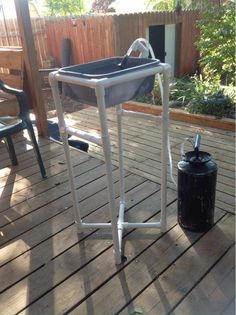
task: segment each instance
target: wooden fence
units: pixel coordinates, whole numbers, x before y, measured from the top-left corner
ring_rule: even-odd
[[[40,68],[44,67],[44,63],[50,58],[48,53],[47,40],[45,20],[44,18],[31,18],[32,29],[37,55],[38,63]],[[21,46],[21,39],[18,28],[17,19],[6,19],[5,23],[1,18],[0,20],[0,46]]]
[[[32,29],[40,68],[48,68],[61,65],[61,45],[62,39],[67,38],[71,39],[72,45],[72,63],[83,63],[94,60],[116,55],[123,55],[135,38],[142,37],[146,37],[147,28],[153,25],[176,24],[176,55],[177,75],[182,76],[186,74],[193,74],[196,70],[199,55],[194,44],[196,41],[198,34],[196,26],[196,21],[199,17],[198,11],[183,11],[178,14],[175,12],[155,12],[115,15],[83,16],[75,19],[54,17],[46,18],[32,18]],[[4,23],[0,20],[0,46],[20,46],[21,44],[16,20],[10,19]]]
[[[46,30],[48,41],[49,54],[55,58],[57,66],[60,64],[61,56],[61,44],[63,39],[67,38],[71,39],[72,45],[72,49],[73,63],[82,63],[115,55],[116,51],[115,46],[115,31],[114,18],[111,16],[100,16],[92,17],[82,17],[73,21],[76,25],[73,24],[71,19],[49,19],[46,23]]]

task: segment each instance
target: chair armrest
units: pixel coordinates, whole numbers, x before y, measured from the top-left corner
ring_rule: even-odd
[[[28,114],[29,110],[28,102],[26,93],[22,90],[16,89],[11,87],[6,84],[1,80],[0,81],[0,89],[5,92],[10,94],[16,96],[17,99],[19,104],[20,110],[20,116],[26,119],[28,118]]]
[[[23,91],[21,90],[16,89],[11,87],[6,84],[1,80],[0,81],[0,89],[5,92],[12,95],[19,96],[21,94],[22,94]]]

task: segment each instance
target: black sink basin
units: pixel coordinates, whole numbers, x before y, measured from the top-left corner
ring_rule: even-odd
[[[159,60],[154,59],[131,57],[126,58],[124,63],[124,57],[113,57],[85,64],[70,66],[59,69],[59,73],[65,75],[87,79],[98,79],[96,80],[107,78],[107,79],[128,74],[135,71],[142,71],[146,69],[155,67],[159,64]],[[138,97],[142,96],[151,92],[154,85],[155,75],[151,75],[140,79],[134,79],[130,81],[111,86],[105,89],[105,99],[106,107],[113,106],[132,99]],[[95,106],[97,106],[97,101],[94,89],[80,85],[69,84],[69,96],[85,103]]]

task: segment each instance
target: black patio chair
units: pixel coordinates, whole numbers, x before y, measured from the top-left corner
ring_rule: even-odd
[[[18,163],[14,147],[11,136],[14,134],[19,132],[25,129],[27,129],[31,140],[33,144],[33,146],[37,159],[41,173],[42,177],[46,179],[46,173],[41,156],[38,145],[36,139],[32,124],[29,117],[29,111],[27,95],[23,90],[19,90],[11,87],[7,85],[0,79],[0,90],[11,95],[15,96],[18,102],[19,108],[19,114],[17,117],[7,116],[0,116],[0,139],[3,137],[7,146],[12,165],[17,165]],[[7,101],[6,104],[7,107]]]

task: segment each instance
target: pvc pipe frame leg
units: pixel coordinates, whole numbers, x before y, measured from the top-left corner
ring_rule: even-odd
[[[121,263],[121,247],[119,243],[117,220],[115,205],[114,183],[112,172],[111,148],[108,130],[107,122],[107,118],[105,104],[105,94],[104,87],[98,86],[96,88],[96,94],[99,111],[100,120],[101,128],[101,135],[102,139],[106,170],[107,183],[109,203],[109,208],[111,223],[113,240],[114,246],[114,251],[116,265]]]
[[[167,171],[168,149],[168,136],[169,114],[169,96],[170,74],[170,69],[167,69],[163,74],[163,104],[162,109],[163,107],[162,116],[162,141],[161,164],[161,221],[160,219],[161,227],[161,231],[164,232],[166,231],[166,214],[167,192]]]
[[[123,142],[122,121],[122,104],[118,104],[120,105],[116,105],[117,123],[118,140],[119,160],[119,173],[120,193],[120,205],[119,209],[118,226],[119,250],[121,254],[123,249],[122,246],[123,226],[124,221],[125,201],[125,190],[124,175],[124,171],[123,150]]]
[[[62,106],[61,100],[59,92],[58,83],[52,73],[49,77],[50,85],[51,85],[54,102],[56,106],[57,110],[59,128],[61,137],[63,144],[66,160],[68,169],[70,186],[73,202],[73,207],[75,216],[75,220],[78,225],[79,228],[83,227],[82,226],[82,222],[79,209],[79,202],[76,190],[76,187],[74,178],[73,167],[71,162],[70,151],[68,141],[67,133],[65,132],[66,128]]]

